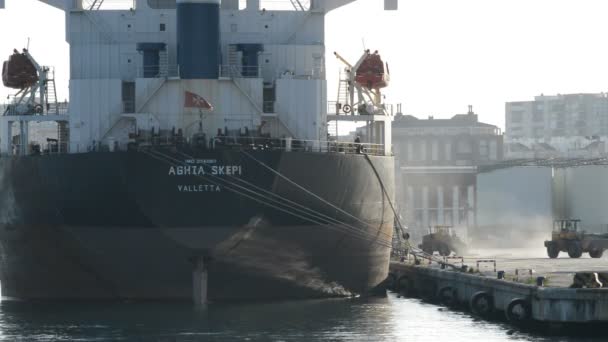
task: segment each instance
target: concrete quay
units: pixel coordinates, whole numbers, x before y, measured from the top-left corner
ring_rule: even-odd
[[[414,296],[440,303],[449,307],[463,307],[484,318],[502,317],[515,324],[537,322],[567,324],[608,323],[608,284],[603,288],[571,288],[575,274],[580,273],[590,274],[608,272],[608,263],[603,259],[582,258],[578,259],[551,259],[544,257],[519,258],[507,255],[490,257],[476,256],[464,257],[464,264],[468,266],[467,272],[457,271],[434,262],[430,265],[423,259],[420,265],[415,265],[413,260],[391,262],[387,287],[408,296]],[[448,262],[460,266],[462,259],[449,259]],[[545,283],[541,286],[537,285],[537,277],[543,277]],[[502,270],[504,274],[500,280],[499,275]],[[485,261],[477,264],[478,259]]]

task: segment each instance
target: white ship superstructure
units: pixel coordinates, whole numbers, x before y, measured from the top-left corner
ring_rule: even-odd
[[[390,131],[386,132],[386,123],[393,119],[380,112],[365,116],[327,115],[328,107],[325,61],[325,13],[354,0],[314,1],[310,2],[284,1],[282,5],[292,5],[292,10],[266,10],[265,5],[273,6],[280,2],[224,0],[114,0],[48,0],[42,1],[66,11],[66,37],[71,49],[69,125],[62,124],[62,136],[69,152],[76,153],[99,149],[125,149],[132,143],[162,142],[178,138],[187,140],[197,139],[212,145],[215,137],[248,136],[298,140],[308,148],[324,148],[330,120],[366,121],[372,133],[366,142],[390,154]],[[15,136],[8,124],[22,121],[21,117],[4,117],[2,135]],[[10,153],[14,150],[9,139],[2,139],[1,153]],[[206,102],[204,106],[190,103],[193,99]],[[24,141],[19,145],[27,144],[27,136],[20,135]]]

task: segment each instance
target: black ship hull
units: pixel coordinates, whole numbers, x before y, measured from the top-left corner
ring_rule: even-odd
[[[0,278],[3,296],[27,299],[190,299],[192,295],[192,275],[196,259],[205,258],[209,269],[209,299],[216,300],[314,297],[363,293],[378,285],[387,275],[394,216],[387,200],[394,198],[393,157],[300,152],[219,150],[205,151],[178,151],[173,149],[130,152],[71,154],[0,159]]]

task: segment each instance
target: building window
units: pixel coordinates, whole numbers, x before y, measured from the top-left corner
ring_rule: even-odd
[[[426,141],[420,141],[420,156],[419,160],[422,161],[426,161],[427,159],[427,150]]]
[[[464,140],[459,140],[457,144],[457,152],[460,154],[468,154],[472,153],[472,143],[471,145],[470,141]]]
[[[162,23],[160,25],[160,31],[162,32],[166,31],[166,24]]]
[[[445,145],[445,160],[447,161],[451,161],[452,159],[452,146],[450,142],[446,142]]]
[[[487,158],[489,154],[489,150],[488,141],[486,140],[480,140],[479,143],[479,153],[480,157],[486,157],[482,159],[484,159]]]
[[[407,145],[407,161],[413,161],[414,157],[414,151],[412,142],[408,142]]]
[[[495,160],[499,159],[497,157],[498,150],[497,145],[498,145],[496,140],[492,140],[491,142],[490,140],[489,155],[489,159],[491,160]]]
[[[512,111],[510,117],[510,122],[513,123],[519,123],[523,122],[523,112],[521,111]]]
[[[433,141],[432,143],[432,147],[431,156],[432,161],[438,161],[439,157],[439,148],[438,144],[439,145],[437,141]]]

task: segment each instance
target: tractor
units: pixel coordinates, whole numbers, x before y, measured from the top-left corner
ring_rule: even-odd
[[[579,258],[584,253],[588,252],[592,258],[601,258],[605,249],[608,249],[608,234],[589,234],[579,228],[581,220],[575,219],[562,219],[554,221],[553,225],[552,240],[544,242],[549,258],[557,258],[560,252],[567,252],[570,258]]]
[[[466,245],[455,233],[453,227],[449,226],[435,226],[429,228],[429,234],[423,236],[422,242],[419,246],[425,253],[432,254],[436,251],[442,256],[449,256],[453,252],[461,256],[466,250]]]

